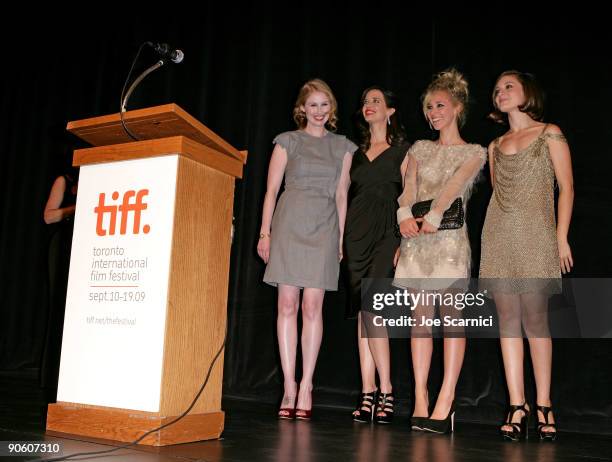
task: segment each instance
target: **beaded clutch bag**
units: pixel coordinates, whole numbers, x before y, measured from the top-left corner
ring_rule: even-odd
[[[461,197],[454,200],[448,209],[444,213],[438,229],[439,230],[460,229],[464,224],[464,211]],[[423,218],[430,210],[433,199],[429,200],[418,202],[413,205],[411,210],[414,218]]]

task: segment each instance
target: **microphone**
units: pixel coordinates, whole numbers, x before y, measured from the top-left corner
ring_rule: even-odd
[[[156,53],[162,58],[168,58],[173,62],[178,64],[183,61],[184,57],[184,53],[179,49],[172,49],[168,44],[164,43],[158,43],[146,42],[146,44],[153,48]]]

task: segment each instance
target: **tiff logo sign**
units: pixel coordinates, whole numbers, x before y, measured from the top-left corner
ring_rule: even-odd
[[[116,231],[117,215],[120,214],[120,222],[119,235],[125,235],[127,231],[128,217],[133,214],[133,221],[132,234],[140,234],[141,215],[143,210],[147,209],[147,205],[142,199],[149,194],[149,189],[143,189],[138,191],[130,190],[126,191],[123,195],[122,201],[119,205],[115,204],[106,204],[106,193],[100,193],[98,204],[94,209],[95,214],[97,215],[96,232],[98,236],[114,235]],[[142,226],[142,230],[146,235],[150,230],[149,224]],[[111,196],[113,201],[117,201],[119,194],[116,190]],[[109,217],[108,227],[104,228],[105,220],[105,216]]]

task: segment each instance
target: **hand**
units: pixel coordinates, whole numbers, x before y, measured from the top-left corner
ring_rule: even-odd
[[[63,210],[63,218],[65,218],[70,217],[75,215],[75,212],[76,206],[74,205],[66,207],[60,210]]]
[[[573,265],[573,260],[570,247],[567,240],[558,240],[558,245],[560,265],[562,273],[566,274],[570,272]]]
[[[400,247],[398,247],[395,253],[393,260],[393,265],[394,269],[396,267],[400,257],[401,251],[400,252]]]
[[[418,236],[419,232],[419,228],[417,222],[414,218],[409,218],[404,220],[399,223],[400,229],[400,234],[405,238],[413,238]]]
[[[266,264],[267,264],[269,260],[270,246],[270,239],[269,235],[264,237],[260,237],[259,242],[258,240],[257,250],[258,254]]]
[[[420,234],[432,234],[437,232],[438,228],[434,226],[426,220],[422,218],[417,220],[421,223],[420,232]]]

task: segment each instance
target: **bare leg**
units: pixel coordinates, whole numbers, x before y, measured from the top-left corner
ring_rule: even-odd
[[[511,405],[521,405],[525,403],[524,382],[524,371],[523,367],[524,353],[523,340],[521,330],[521,305],[519,295],[509,294],[495,294],[495,301],[500,323],[500,341],[506,379]],[[524,414],[523,412],[515,412],[513,416],[512,422],[519,423]],[[512,427],[508,425],[504,425],[501,430],[508,431],[512,431]]]
[[[466,338],[445,338],[443,342],[444,346],[444,377],[441,389],[437,399],[436,404],[431,416],[432,419],[441,420],[446,418],[450,411],[455,395],[455,390],[461,370],[465,352],[466,342]]]
[[[412,328],[411,335],[411,352],[415,385],[415,393],[414,395],[415,405],[413,417],[429,417],[428,382],[428,378],[433,350],[433,340],[431,337],[431,328],[420,326],[422,318],[431,319],[433,316],[433,306],[422,304],[415,308],[413,315],[416,319],[416,326]]]
[[[372,321],[373,317],[372,313],[360,311],[359,313],[360,325],[359,340],[366,340],[366,342],[360,344],[360,357],[362,368],[362,378],[364,378],[364,392],[371,391],[376,389],[375,375],[376,371],[380,380],[380,391],[383,393],[390,393],[394,390],[391,385],[391,362],[389,350],[389,341],[386,327],[375,327]],[[364,377],[364,364],[367,368],[367,376]],[[363,333],[367,338],[361,339]],[[361,349],[365,352],[362,354]]]
[[[297,318],[299,298],[299,288],[292,286],[279,284],[278,289],[278,304],[277,333],[281,363],[284,380],[284,395],[280,408],[294,408],[297,392],[297,385],[295,379],[296,351],[297,345]]]
[[[364,321],[363,317],[367,317],[368,313],[362,314],[361,310],[358,315],[358,346],[359,352],[362,383],[362,392],[365,393],[371,392],[376,390],[376,384],[375,377],[376,367],[369,343],[371,339],[366,337],[369,331],[362,325]]]
[[[390,376],[390,356],[389,341],[387,337],[383,337],[381,338],[369,338],[369,349],[374,360],[379,377],[381,393],[392,393],[392,386]]]
[[[449,415],[455,396],[455,391],[461,370],[464,358],[466,345],[465,332],[464,327],[445,327],[444,331],[445,337],[443,341],[444,351],[444,374],[443,381],[431,418],[438,420],[444,419]],[[440,305],[440,317],[444,320],[447,316],[454,319],[459,319],[462,317],[461,310],[457,310],[453,305],[448,306]],[[451,290],[444,293],[445,297],[448,294],[455,296],[458,290]]]
[[[301,341],[302,349],[303,373],[298,396],[297,409],[310,410],[312,406],[312,381],[323,333],[322,305],[325,292],[323,289],[309,288],[304,288],[302,304],[302,318],[303,324]]]
[[[380,391],[385,394],[392,393],[392,388],[390,374],[390,357],[388,335],[386,328],[380,327],[378,328],[365,328],[368,336],[366,347],[368,351],[368,355],[372,358],[373,363],[372,367],[378,372],[380,384]],[[394,398],[388,395],[385,401],[386,403],[385,408],[390,412],[392,411]],[[361,318],[367,322],[373,316],[369,313],[363,313]],[[377,416],[383,417],[388,414],[382,409],[377,412]],[[371,374],[374,376],[374,369]],[[370,327],[373,325],[369,322]]]
[[[551,384],[552,362],[552,342],[548,325],[548,296],[537,294],[525,294],[520,296],[523,309],[523,325],[528,338],[536,385],[537,393],[537,398],[536,403],[541,406],[551,407],[550,390]],[[544,415],[539,411],[537,417],[540,422],[545,422]],[[549,414],[549,422],[554,423],[555,421],[551,410]],[[551,427],[544,427],[542,431],[556,431]]]
[[[392,393],[392,388],[390,376],[390,360],[389,341],[387,337],[381,338],[369,338],[369,348],[374,358],[379,376],[380,384],[380,391],[385,394]],[[388,403],[384,408],[391,412],[393,409],[393,403],[395,399],[391,395],[386,398]],[[383,410],[383,405],[376,414],[379,417],[385,417],[388,413]]]
[[[369,314],[359,311],[358,316],[358,328],[357,337],[360,361],[360,369],[362,381],[362,393],[373,393],[377,390],[375,376],[376,368],[373,356],[370,350],[368,335],[370,331],[364,324],[368,318]],[[360,402],[357,408],[352,415],[356,417],[360,415],[359,409],[370,413],[370,407],[364,405]]]

